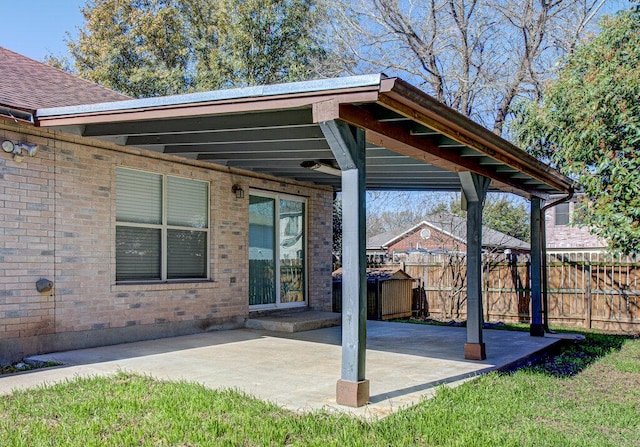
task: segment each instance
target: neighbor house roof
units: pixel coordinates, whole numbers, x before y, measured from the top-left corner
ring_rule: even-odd
[[[98,103],[127,100],[131,98],[43,63],[31,59],[0,46],[0,108],[11,109],[31,113],[40,108],[44,108]]]
[[[466,244],[466,219],[449,213],[441,213],[439,214],[431,215],[425,220],[408,228],[383,233],[371,236],[367,240],[366,246],[367,250],[375,250],[386,249],[409,235],[425,227],[438,231]],[[508,235],[499,231],[483,226],[482,231],[482,246],[486,248],[494,248],[524,250],[530,250],[530,244],[521,240]]]

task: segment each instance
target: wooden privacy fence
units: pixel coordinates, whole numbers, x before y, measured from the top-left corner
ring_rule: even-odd
[[[639,300],[640,296],[640,256],[623,257],[594,253],[569,253],[556,252],[548,254],[547,261],[549,280],[549,313],[556,321],[568,324],[579,324],[583,322],[584,326],[616,331],[637,332],[640,328]]]
[[[547,256],[549,318],[550,324],[562,324],[622,332],[638,332],[640,328],[639,300],[640,296],[640,258],[636,256],[627,257],[596,253],[550,252]],[[466,258],[464,254],[419,254],[400,266],[412,277],[420,280],[426,300],[413,311],[418,314],[427,312],[434,317],[446,319],[466,319]],[[529,256],[520,254],[487,253],[483,257],[483,308],[485,321],[530,322]]]

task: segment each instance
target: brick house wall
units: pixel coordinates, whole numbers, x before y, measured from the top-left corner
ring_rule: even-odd
[[[248,315],[248,221],[249,189],[253,188],[306,197],[308,214],[307,267],[308,306],[314,309],[331,311],[332,190],[281,179],[213,166],[205,163],[152,152],[120,147],[114,144],[7,121],[0,121],[0,138],[43,145],[34,158],[25,156],[22,164],[14,161],[11,155],[0,151],[0,202],[3,212],[0,216],[0,363],[10,362],[31,354],[109,344],[242,326]],[[210,281],[148,284],[115,284],[115,177],[116,167],[126,167],[208,181],[210,185]],[[34,284],[40,277],[54,281],[53,291],[38,294]],[[247,194],[239,200],[231,191],[232,184],[241,184]]]
[[[556,225],[556,207],[552,207],[545,212],[545,221],[547,249],[580,250],[603,250],[607,245],[606,241],[590,234],[589,229],[585,227],[579,227],[571,225]],[[576,204],[575,202],[569,202],[569,216],[573,215]]]
[[[452,251],[457,251],[466,252],[466,244],[444,233],[429,227],[425,227],[432,233],[428,239],[423,239],[420,234],[423,227],[420,227],[410,234],[389,246],[388,252],[402,252],[413,249],[420,248],[430,250],[444,249]]]

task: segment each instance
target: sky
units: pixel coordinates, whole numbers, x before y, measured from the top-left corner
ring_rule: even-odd
[[[71,32],[74,39],[77,34],[76,28],[84,23],[80,8],[86,0],[0,0],[0,15],[3,19],[3,24],[0,28],[0,46],[34,59],[42,61],[47,54],[62,55],[67,54],[67,47],[65,41],[67,32]]]
[[[77,35],[77,28],[83,24],[83,19],[80,8],[87,0],[0,0],[0,15],[3,19],[3,24],[0,28],[0,46],[4,47],[33,59],[42,61],[46,55],[51,54],[58,56],[67,55],[67,47],[65,43],[68,31],[74,39]],[[628,7],[630,3],[628,0],[606,0],[603,10],[605,12],[613,12],[619,9]]]

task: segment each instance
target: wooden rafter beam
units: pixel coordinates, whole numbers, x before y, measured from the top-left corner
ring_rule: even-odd
[[[384,147],[401,154],[433,165],[440,168],[453,172],[470,171],[492,179],[497,188],[507,191],[519,190],[531,195],[540,195],[539,191],[512,180],[508,175],[500,174],[488,165],[482,165],[472,158],[460,156],[456,151],[449,149],[443,149],[436,145],[430,137],[412,135],[406,131],[405,126],[396,122],[380,122],[369,112],[363,108],[346,104],[340,104],[338,114],[340,119],[350,124],[366,129],[367,142]]]
[[[471,121],[410,85],[398,79],[389,91],[379,95],[378,103],[400,114],[437,131],[448,137],[518,170],[527,174],[536,179],[561,191],[569,191],[572,187],[570,179],[554,172],[538,160],[509,143],[478,124]]]

